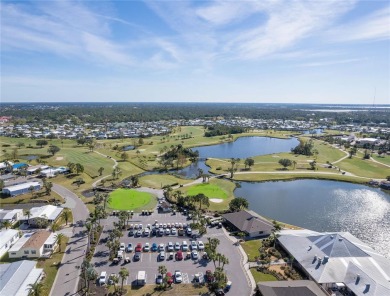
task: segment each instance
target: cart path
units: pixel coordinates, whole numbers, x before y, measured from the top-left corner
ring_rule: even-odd
[[[114,162],[114,164],[112,168],[115,169],[118,165],[118,163],[114,158],[110,157],[109,156],[97,151],[93,151],[96,153],[104,157],[109,158]],[[110,174],[108,175],[107,175],[103,177],[102,177],[95,181],[92,185],[92,187],[96,187],[98,183],[102,180],[107,178],[111,176],[111,174]]]

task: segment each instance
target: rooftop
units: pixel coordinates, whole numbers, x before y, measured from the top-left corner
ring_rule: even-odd
[[[41,184],[38,182],[26,182],[24,183],[18,184],[10,186],[4,187],[3,190],[6,189],[10,191],[14,191],[21,190],[27,188],[29,188],[31,186],[38,186]]]
[[[273,224],[265,219],[259,216],[255,213],[251,211],[243,210],[242,211],[224,214],[221,216],[231,223],[241,231],[244,231],[250,233],[265,231],[270,232],[273,228]]]
[[[270,296],[326,296],[327,294],[319,288],[315,282],[308,280],[298,280],[294,281],[281,281],[259,282],[257,285],[258,289],[263,295]]]
[[[18,230],[10,229],[6,229],[8,230],[1,230],[0,233],[0,246],[2,246],[9,242],[9,240],[17,234],[18,234]]]
[[[23,248],[39,248],[42,246],[52,233],[48,231],[44,230],[42,230],[34,233],[26,242],[23,246]]]

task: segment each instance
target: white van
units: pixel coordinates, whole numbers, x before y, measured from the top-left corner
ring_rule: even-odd
[[[137,275],[137,285],[145,285],[146,281],[146,272],[144,271],[139,271]]]
[[[106,271],[102,271],[99,278],[99,285],[101,286],[106,284],[107,280],[107,273]]]

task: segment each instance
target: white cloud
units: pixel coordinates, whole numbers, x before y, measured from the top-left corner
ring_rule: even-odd
[[[299,66],[303,67],[318,67],[334,65],[341,64],[353,63],[362,61],[362,59],[358,58],[354,58],[352,59],[335,60],[331,61],[322,61],[316,62],[304,63]]]
[[[390,39],[390,4],[388,6],[369,15],[360,19],[356,20],[332,29],[328,33],[331,39],[339,42],[348,41],[371,40],[383,40]]]

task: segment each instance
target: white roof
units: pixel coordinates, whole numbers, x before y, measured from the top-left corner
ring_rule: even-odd
[[[58,207],[51,205],[47,205],[39,207],[34,207],[30,209],[30,214],[31,212],[30,219],[34,218],[38,218],[38,217],[42,218],[46,218],[49,220],[55,220],[59,215],[62,211],[63,209],[62,207]]]
[[[8,230],[1,230],[0,233],[0,246],[1,248],[7,243],[17,234],[18,234],[18,230],[10,229],[6,229]]]
[[[22,209],[18,209],[8,210],[0,209],[0,219],[5,220],[9,220],[13,218],[15,214],[20,213],[24,214]]]
[[[282,231],[279,241],[317,283],[344,283],[358,295],[373,296],[390,295],[390,260],[379,254],[371,248],[348,232],[322,233],[318,233],[307,231],[297,231],[296,236],[293,231],[285,232]],[[359,283],[356,279],[358,274],[367,276]],[[367,291],[366,289],[366,283],[371,283]]]
[[[28,295],[27,290],[28,285],[36,282],[40,277],[44,269],[39,269],[35,268],[36,262],[27,260],[23,260],[12,263],[4,264],[0,264],[0,296],[24,296]]]
[[[139,271],[138,274],[137,279],[140,280],[145,280],[146,278],[146,271]]]
[[[8,252],[18,252],[30,238],[33,234],[34,233],[25,233],[9,250]]]
[[[27,183],[23,183],[9,186],[3,188],[4,191],[5,189],[11,192],[14,191],[16,191],[28,188],[31,186],[40,186],[40,183],[38,182],[25,182]]]
[[[5,162],[1,162],[0,165],[0,169],[3,169],[7,167],[6,163]],[[9,161],[9,163],[11,166],[15,163]]]

